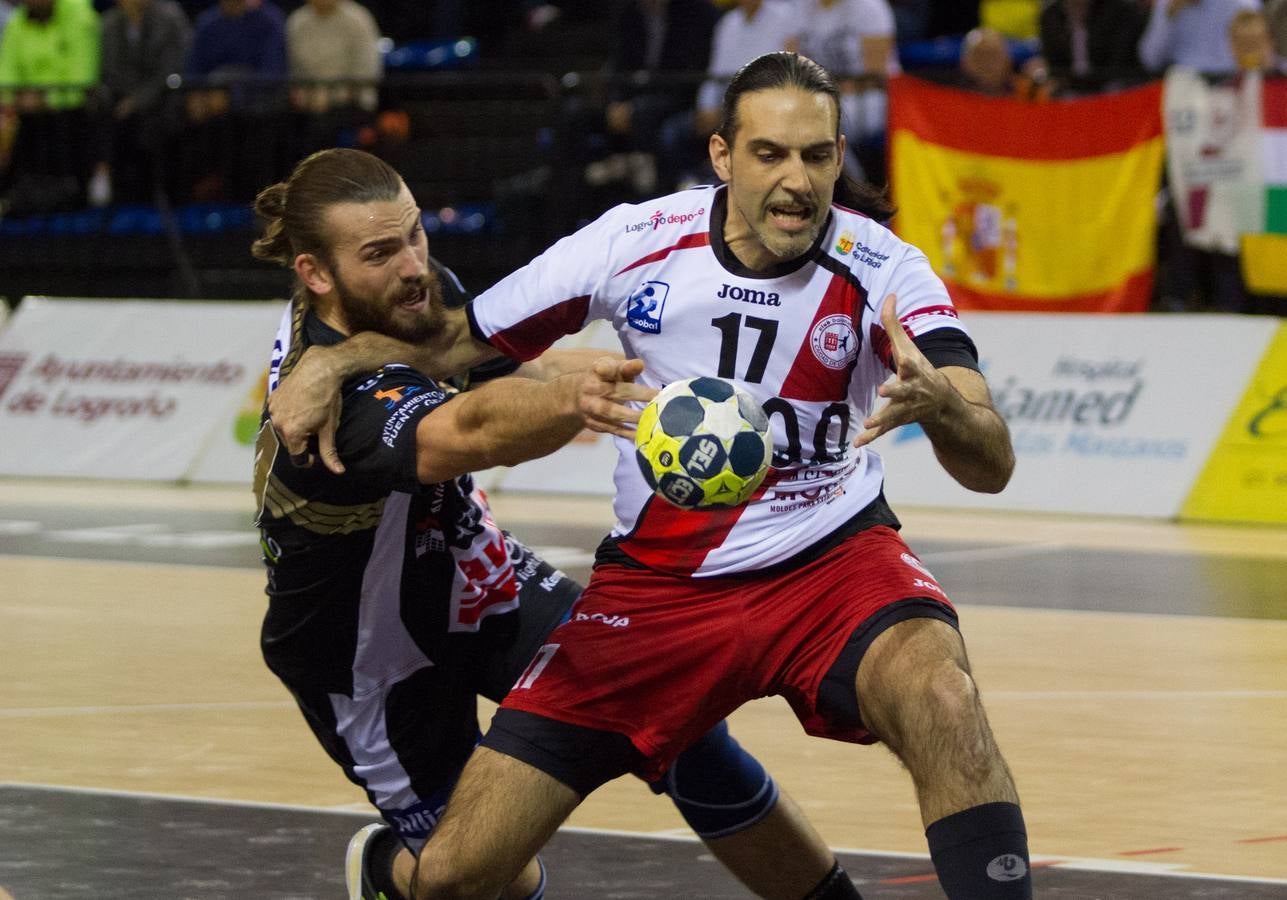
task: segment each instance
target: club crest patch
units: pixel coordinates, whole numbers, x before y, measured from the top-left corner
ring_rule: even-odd
[[[815,357],[826,367],[832,369],[842,369],[852,363],[856,356],[858,348],[858,342],[851,318],[843,313],[825,317],[814,325],[810,337],[810,346]]]

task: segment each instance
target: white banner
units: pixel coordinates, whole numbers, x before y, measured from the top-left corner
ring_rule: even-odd
[[[1267,318],[1201,315],[1087,315],[970,313],[966,321],[976,341],[996,407],[1008,421],[1018,462],[1010,485],[999,495],[976,494],[959,486],[940,467],[920,427],[905,427],[876,441],[875,447],[887,464],[886,494],[896,510],[900,504],[1094,514],[1175,517],[1274,333],[1277,321]]]
[[[1008,420],[1018,458],[1013,482],[999,495],[976,494],[961,487],[943,471],[920,427],[905,427],[880,439],[874,446],[887,464],[886,493],[895,509],[909,505],[1162,517],[1175,517],[1277,328],[1276,319],[1203,315],[1102,315],[973,313],[967,316],[997,407]],[[502,478],[500,488],[610,494],[614,455],[609,438],[584,445],[571,445],[550,457],[517,467]]]
[[[1170,191],[1184,229],[1186,243],[1199,248],[1233,254],[1239,253],[1241,234],[1262,231],[1264,216],[1264,178],[1261,148],[1261,105],[1262,77],[1254,72],[1231,84],[1211,85],[1195,71],[1177,66],[1169,69],[1165,79],[1164,106]]]
[[[248,483],[252,450],[236,438],[237,419],[265,369],[282,302],[223,302],[55,299],[28,296],[0,335],[0,474],[162,480],[178,480],[191,475],[198,460],[211,449],[230,454],[207,472]]]

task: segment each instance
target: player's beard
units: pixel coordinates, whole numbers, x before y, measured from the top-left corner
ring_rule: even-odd
[[[380,297],[372,298],[350,288],[337,273],[334,281],[339,301],[351,334],[363,331],[374,331],[413,344],[423,343],[437,331],[441,324],[443,311],[441,284],[431,271],[413,283],[400,282],[397,287]],[[416,296],[422,289],[428,302],[423,310],[413,310],[402,306],[406,301]]]
[[[783,231],[774,224],[772,209],[775,203],[766,203],[759,218],[748,220],[755,223],[753,228],[760,242],[768,252],[781,261],[785,262],[798,258],[806,253],[816,240],[821,230],[825,217],[819,217],[819,206],[815,203],[807,203],[806,213],[810,218],[807,224],[801,230],[794,232]],[[785,201],[791,205],[802,205],[795,201]]]

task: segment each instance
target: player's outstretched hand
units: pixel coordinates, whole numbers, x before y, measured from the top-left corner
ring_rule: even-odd
[[[583,376],[578,403],[586,427],[593,431],[612,434],[623,437],[633,437],[642,409],[627,405],[633,401],[647,404],[657,393],[656,389],[635,383],[635,379],[643,372],[643,360],[604,357],[595,361],[591,370]]]
[[[885,299],[881,313],[881,323],[890,340],[891,355],[895,365],[895,375],[879,387],[878,394],[890,401],[862,422],[864,429],[854,441],[854,447],[862,447],[895,428],[914,422],[927,423],[937,418],[956,392],[948,379],[930,363],[916,346],[899,321],[896,309],[896,296],[890,293]]]
[[[335,438],[340,414],[340,376],[328,365],[324,348],[309,347],[288,375],[268,397],[268,408],[271,424],[294,464],[302,467],[313,466],[319,459],[331,471],[338,475],[345,471],[336,448]]]

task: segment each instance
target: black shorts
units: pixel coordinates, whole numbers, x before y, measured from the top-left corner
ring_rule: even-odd
[[[476,705],[478,695],[498,702],[521,675],[551,630],[567,616],[582,587],[543,561],[512,537],[507,537],[520,589],[516,628],[507,631],[505,640],[486,643],[484,652],[465,659],[420,664],[360,695],[335,694],[278,671],[320,743],[353,782],[364,788],[370,800],[412,849],[419,849],[436,824],[463,765],[480,737]],[[381,621],[377,629],[363,638],[396,648],[416,639],[401,621]]]

